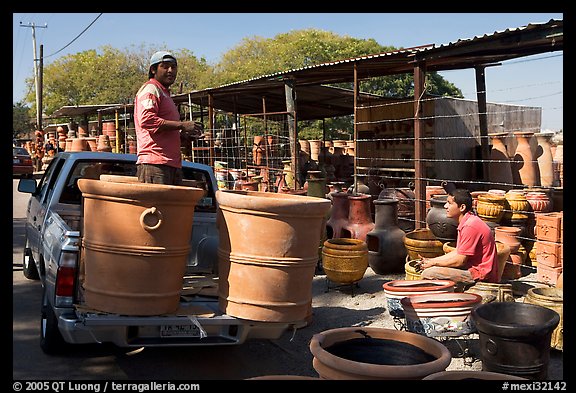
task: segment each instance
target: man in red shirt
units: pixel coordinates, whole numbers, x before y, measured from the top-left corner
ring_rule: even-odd
[[[134,116],[137,141],[137,175],[140,182],[173,185],[178,185],[182,183],[182,168],[180,145],[181,138],[201,138],[203,128],[201,124],[193,121],[180,121],[180,115],[176,106],[170,95],[169,87],[174,83],[177,75],[177,59],[168,51],[158,51],[152,55],[149,68],[149,80],[142,85],[135,97]]]
[[[419,265],[423,270],[422,279],[447,279],[456,282],[456,290],[462,290],[478,281],[494,283],[498,282],[497,250],[495,240],[490,227],[477,216],[472,213],[472,198],[468,190],[456,189],[449,193],[445,206],[447,217],[458,220],[456,249],[444,255],[432,258],[421,258]]]

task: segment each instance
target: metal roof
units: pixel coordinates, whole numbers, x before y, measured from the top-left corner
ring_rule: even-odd
[[[439,45],[432,44],[336,61],[279,72],[220,86],[173,96],[176,103],[183,104],[192,103],[206,108],[211,95],[213,108],[232,113],[247,114],[263,112],[263,98],[266,98],[266,112],[286,112],[285,81],[289,79],[293,82],[297,96],[296,102],[298,119],[305,120],[318,119],[353,114],[353,90],[335,88],[325,85],[339,83],[353,82],[355,66],[360,80],[383,76],[412,73],[418,63],[425,65],[427,72],[471,68],[484,65],[492,65],[508,60],[543,53],[563,50],[563,20],[551,20],[545,23],[531,23],[524,26]],[[111,113],[119,109],[134,108],[130,105],[114,104],[97,105],[66,106],[54,112],[52,117],[67,116],[78,116],[96,112]],[[362,94],[362,98],[374,95]]]
[[[318,119],[345,114],[353,114],[353,94],[350,90],[328,93],[326,84],[350,82],[354,81],[354,66],[360,80],[383,76],[409,73],[413,73],[415,65],[419,63],[426,66],[426,72],[470,68],[483,65],[490,65],[517,58],[548,52],[563,50],[563,20],[551,20],[545,23],[533,23],[520,27],[448,43],[437,46],[433,44],[330,62],[266,75],[217,87],[181,94],[174,97],[177,102],[184,103],[190,101],[196,105],[208,106],[208,97],[212,96],[213,107],[233,113],[262,113],[262,97],[266,97],[266,111],[286,111],[284,84],[287,79],[293,81],[297,95],[297,111],[299,120]],[[339,97],[329,96],[333,93],[342,95]]]

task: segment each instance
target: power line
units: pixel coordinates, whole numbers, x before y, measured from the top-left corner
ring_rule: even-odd
[[[66,48],[70,45],[77,39],[93,25],[96,21],[96,20],[100,18],[100,16],[104,13],[100,13],[86,28],[69,43],[65,46],[56,52],[44,57],[45,58],[55,55],[60,52]]]

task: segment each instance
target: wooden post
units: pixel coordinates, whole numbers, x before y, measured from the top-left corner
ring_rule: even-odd
[[[422,104],[420,100],[426,90],[424,89],[426,69],[425,64],[420,62],[415,64],[414,71],[414,140],[415,172],[415,228],[418,229],[425,227],[426,210],[425,201],[426,198],[425,193],[426,188],[425,179],[426,175],[423,160],[424,143],[422,139],[424,124],[421,118],[423,111]]]
[[[488,140],[488,136],[486,95],[485,72],[485,66],[481,65],[475,67],[476,83],[478,107],[479,127],[481,142],[481,154],[480,158],[481,162],[482,173],[478,174],[480,179],[490,179],[488,158],[490,157],[490,152]]]
[[[286,104],[289,134],[290,150],[292,152],[291,165],[291,169],[294,175],[294,187],[297,188],[298,180],[298,162],[297,139],[295,104],[295,99],[294,84],[293,80],[284,80]]]

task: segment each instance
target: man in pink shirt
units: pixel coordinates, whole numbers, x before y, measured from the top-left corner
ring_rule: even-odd
[[[177,75],[177,60],[169,51],[158,51],[152,55],[149,68],[149,80],[142,85],[135,97],[134,116],[137,141],[137,175],[140,182],[173,185],[182,184],[181,139],[201,138],[203,128],[201,124],[193,121],[180,121],[180,115],[176,106],[170,95],[169,87],[174,83]]]
[[[472,198],[468,190],[456,189],[449,193],[445,206],[447,217],[458,220],[456,249],[444,255],[432,258],[421,258],[419,265],[423,270],[422,279],[447,279],[456,282],[456,290],[462,290],[478,281],[493,283],[498,283],[497,249],[494,237],[489,226],[477,216],[472,213]]]

